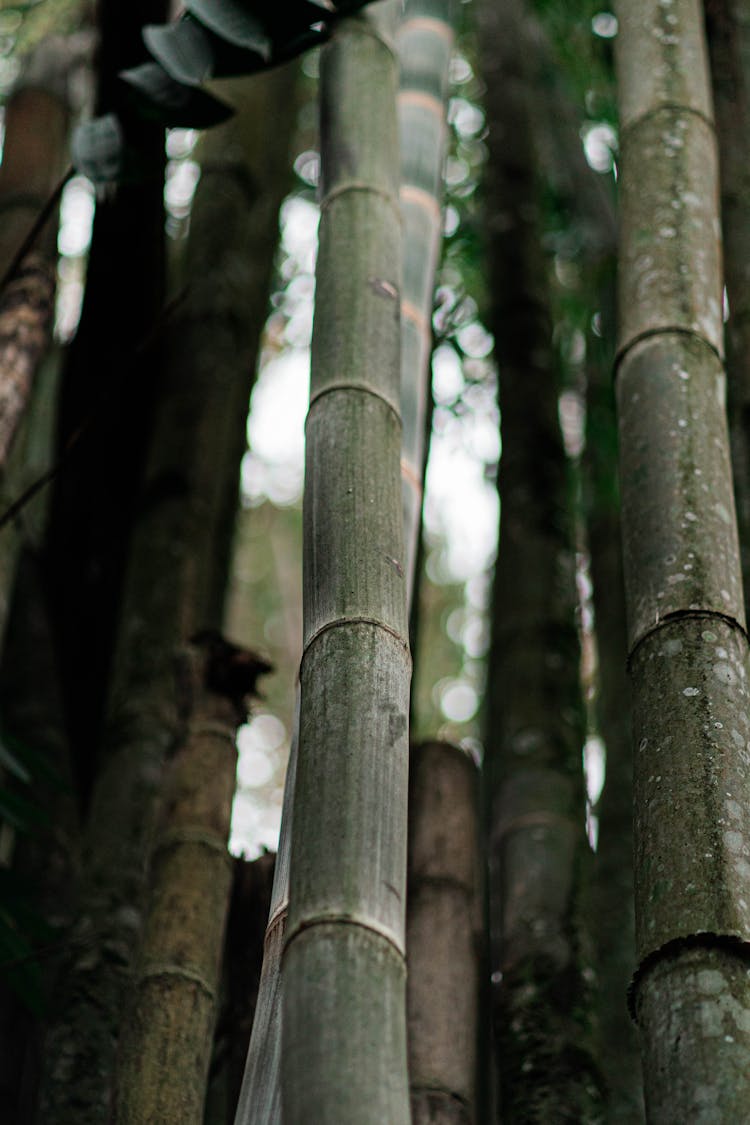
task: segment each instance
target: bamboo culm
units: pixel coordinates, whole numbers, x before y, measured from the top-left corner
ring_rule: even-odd
[[[388,0],[339,23],[321,58],[322,196],[304,504],[304,643],[301,670],[300,734],[291,849],[289,918],[283,957],[282,1104],[286,1125],[389,1122],[404,1125],[410,1120],[406,1054],[404,928],[406,885],[407,738],[410,661],[408,649],[400,473],[400,217],[398,199],[397,62],[393,44],[398,5]]]
[[[750,851],[748,649],[724,401],[722,292],[717,159],[701,6],[696,0],[619,4],[616,54],[621,130],[620,188],[622,205],[617,379],[626,595],[634,718],[636,969],[631,998],[642,1036],[647,1119],[660,1125],[685,1121],[728,1125],[745,1117],[750,1089],[750,985],[747,972],[750,905],[747,890]]]

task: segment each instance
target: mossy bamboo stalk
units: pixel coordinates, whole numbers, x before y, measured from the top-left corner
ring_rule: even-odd
[[[401,394],[403,429],[402,470],[404,501],[406,572],[412,585],[422,502],[426,405],[429,392],[432,343],[432,313],[436,273],[442,237],[442,186],[447,133],[446,118],[450,59],[453,45],[454,0],[407,0],[397,39],[400,68],[400,85],[397,99],[401,158],[401,180],[400,197],[402,221],[403,277],[401,308]]]
[[[582,876],[588,853],[584,830],[585,802],[581,758],[585,730],[579,671],[580,651],[576,624],[575,547],[571,483],[558,420],[559,377],[552,335],[550,295],[540,240],[539,196],[529,116],[528,81],[520,39],[521,7],[513,0],[484,4],[480,7],[480,43],[488,125],[487,223],[492,281],[490,326],[496,339],[503,446],[499,475],[502,515],[492,610],[492,631],[488,667],[485,779],[489,825],[489,882],[494,1050],[503,1117],[520,1123],[565,1119],[595,1121],[601,1112],[600,1080],[590,1030],[591,1006],[580,920]]]
[[[393,41],[398,6],[388,0],[340,23],[321,57],[322,203],[306,463],[304,585],[304,643],[301,670],[300,740],[293,819],[289,918],[283,955],[282,1104],[285,1123],[407,1123],[410,1117],[406,1057],[404,930],[406,859],[407,739],[410,660],[408,651],[400,473],[400,220],[398,197],[397,67]]]
[[[204,175],[192,211],[186,270],[192,281],[188,304],[173,331],[168,357],[184,388],[189,379],[197,391],[192,418],[198,515],[206,521],[206,531],[191,535],[191,557],[185,559],[186,606],[185,635],[197,624],[215,624],[221,617],[241,458],[245,445],[245,418],[267,298],[280,207],[288,175],[288,151],[294,112],[295,69],[286,68],[233,87],[239,114],[228,124],[206,135],[199,152]],[[152,903],[147,913],[138,973],[139,993],[123,1034],[118,1071],[118,1121],[164,1120],[201,1121],[229,889],[229,857],[226,848],[235,782],[234,732],[243,715],[208,687],[196,695],[207,715],[195,720],[209,732],[209,739],[189,740],[168,767],[173,789],[182,795],[194,840],[170,845],[165,859],[159,857],[152,881]],[[193,942],[171,930],[163,914],[184,916],[193,922]],[[172,974],[151,976],[149,964],[173,961]],[[189,870],[204,873],[203,892],[197,895]],[[211,741],[209,727],[225,739],[223,749]],[[177,393],[175,407],[184,415],[186,395]],[[210,753],[214,760],[207,774],[200,763]],[[187,971],[180,974],[176,966],[186,959]],[[165,835],[171,840],[175,825],[168,824]],[[278,107],[272,119],[266,110],[269,104]],[[153,856],[161,856],[158,841]]]
[[[421,0],[411,0],[399,29],[398,43],[401,74],[398,107],[401,143],[401,202],[403,255],[411,260],[411,270],[405,269],[402,294],[401,349],[403,436],[401,469],[403,485],[407,587],[413,586],[422,497],[426,398],[428,394],[432,300],[441,233],[441,194],[448,70],[453,34],[449,16],[452,0],[430,5]],[[263,974],[258,1007],[259,1017],[254,1025],[237,1122],[250,1122],[251,1106],[257,1121],[279,1121],[278,1070],[280,1063],[280,958],[288,909],[288,854],[291,843],[291,813],[284,812],[279,849],[280,860],[266,939]],[[288,768],[284,807],[291,809],[293,797],[288,794],[296,766],[296,739]]]
[[[748,796],[748,651],[724,401],[722,290],[717,161],[701,7],[695,0],[620,4],[616,55],[621,123],[621,188],[622,210],[617,379],[626,589],[634,718],[636,946],[638,967],[633,987],[633,1006],[642,1034],[647,1118],[662,1125],[680,1121],[732,1123],[746,1116],[750,1085],[750,982],[748,978],[750,811]]]
[[[68,1007],[56,1028],[55,1051],[62,1060],[48,1096],[59,1104],[60,1119],[49,1111],[46,1120],[69,1120],[71,1091],[108,1099],[112,1048],[118,1033],[120,1011],[141,924],[145,872],[155,818],[163,761],[183,740],[182,691],[173,660],[198,627],[216,626],[222,600],[231,531],[225,510],[236,494],[247,404],[255,366],[255,355],[265,315],[279,201],[283,196],[289,135],[280,124],[294,112],[288,73],[279,72],[248,85],[248,112],[208,142],[206,182],[196,201],[187,264],[199,267],[178,323],[170,325],[164,385],[133,548],[99,772],[88,827],[89,852],[81,923],[104,935],[94,952],[72,965],[65,986]],[[190,897],[189,883],[179,886],[179,873],[163,862],[158,868],[168,886],[157,887],[156,905],[169,895]],[[211,919],[201,928],[207,947],[201,955],[206,973],[222,934]],[[233,754],[223,754],[217,801],[235,784]],[[130,1041],[124,1045],[121,1093],[130,1097],[128,1065],[140,1051]],[[284,95],[278,114],[273,118],[264,110],[277,92]],[[195,1049],[195,1027],[192,1042],[184,1031],[178,1038],[188,1055]],[[215,918],[214,900],[204,899],[199,907]],[[74,1054],[75,1083],[68,1082],[67,1065]],[[192,754],[181,757],[188,775],[193,769]],[[180,1106],[171,1119],[189,1120]],[[196,1035],[203,1042],[211,1038],[210,1029]],[[259,96],[264,113],[252,111]],[[160,1029],[169,1037],[177,1025]],[[178,777],[177,785],[196,784]],[[152,1038],[147,1046],[159,1055]]]
[[[742,48],[749,38],[750,8],[741,0],[709,0],[705,6],[714,104],[720,161],[721,201],[725,277],[730,313],[726,329],[726,362],[728,407],[734,481],[745,603],[750,600],[750,169],[748,136],[750,128],[750,74],[747,67],[750,62]]]
[[[407,995],[409,1060],[413,1125],[468,1125],[476,1119],[476,1098],[480,933],[481,927],[478,795],[478,773],[473,761],[462,749],[437,741],[412,748],[409,785],[409,817],[407,947],[408,964]]]
[[[267,670],[267,665],[257,665],[252,655],[212,639],[208,644],[193,646],[185,653],[186,727],[181,743],[166,765],[160,821],[150,859],[150,895],[126,1018],[120,1037],[116,1090],[116,1120],[123,1125],[162,1121],[201,1125],[217,1004],[221,960],[233,865],[227,848],[235,784],[237,727],[245,718],[238,682],[221,689],[227,661],[233,662],[234,678],[244,670],[248,695],[255,689],[255,672]]]

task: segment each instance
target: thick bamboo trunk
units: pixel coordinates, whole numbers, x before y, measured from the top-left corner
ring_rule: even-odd
[[[304,645],[301,672],[300,746],[293,819],[289,918],[284,950],[282,1101],[285,1123],[408,1123],[409,1101],[406,1067],[404,929],[406,865],[407,736],[410,663],[408,651],[400,478],[400,233],[394,37],[397,6],[388,1],[340,23],[321,58],[322,152],[322,206],[306,459],[304,595]]]
[[[503,1120],[515,1122],[594,1121],[600,1112],[599,1077],[590,1034],[591,1002],[579,920],[581,879],[587,859],[581,751],[585,732],[579,673],[580,655],[576,624],[575,549],[568,470],[558,419],[558,381],[545,262],[542,255],[535,163],[530,134],[527,81],[519,39],[520,5],[508,2],[482,5],[480,29],[490,152],[487,186],[487,222],[492,275],[490,327],[496,339],[503,446],[499,476],[502,516],[492,611],[492,635],[488,669],[485,781],[490,822],[489,887],[492,949],[494,1046]]]
[[[693,0],[665,4],[644,0],[620,6],[617,54],[621,132],[622,243],[619,288],[620,323],[617,380],[623,498],[624,555],[634,716],[636,822],[636,935],[638,967],[633,988],[633,1006],[643,1037],[646,1106],[649,1121],[731,1123],[746,1117],[750,1085],[749,985],[747,975],[749,851],[747,641],[724,403],[722,293],[717,162],[700,5]]]
[[[278,71],[259,86],[271,106],[277,93],[286,97],[276,118],[254,112],[257,85],[248,88],[247,116],[209,142],[205,196],[196,198],[188,264],[197,271],[183,312],[168,339],[165,381],[133,546],[112,690],[88,829],[89,849],[82,923],[105,935],[95,953],[72,967],[65,986],[67,1006],[57,1028],[56,1052],[75,1053],[77,1082],[107,1092],[123,996],[140,927],[144,882],[164,760],[183,740],[182,685],[174,670],[175,656],[201,626],[216,624],[221,611],[231,528],[226,514],[236,494],[248,399],[265,312],[279,201],[283,194],[288,135],[280,124],[292,110],[288,75]],[[217,795],[219,804],[235,784],[232,752],[221,756]],[[179,881],[185,873],[162,863],[160,895],[190,893]],[[211,966],[221,928],[204,917],[202,964]],[[60,1073],[56,1094],[63,1119],[76,1088]],[[194,790],[192,755],[180,757],[187,775],[174,783]],[[257,176],[265,189],[256,195],[256,181],[246,172],[245,160],[267,170]],[[184,1029],[179,1041],[188,1054],[195,1049],[195,1028],[192,1041]],[[273,125],[274,137],[257,129],[258,117]],[[200,909],[214,920],[217,912],[206,898]],[[148,1048],[156,1056],[164,1049],[150,1040]],[[197,1032],[197,1038],[210,1042],[211,1030]],[[139,1051],[129,1043],[126,1054],[130,1061]],[[176,1028],[161,1027],[166,1039]]]
[[[428,743],[412,749],[409,788],[409,837],[407,947],[408,960],[407,1005],[412,1118],[414,1125],[468,1125],[476,1119],[476,1095],[481,914],[477,769],[471,759],[462,749],[441,743]]]

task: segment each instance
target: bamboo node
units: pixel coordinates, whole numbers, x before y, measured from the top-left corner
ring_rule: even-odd
[[[314,927],[325,925],[350,925],[362,929],[384,941],[397,955],[400,962],[405,964],[405,941],[403,936],[374,918],[366,918],[353,913],[328,913],[322,912],[299,920],[293,927],[287,930],[284,943],[283,957],[293,941],[302,933]]]
[[[159,977],[175,977],[181,980],[197,984],[214,1003],[217,998],[216,989],[198,969],[193,967],[170,962],[149,961],[145,963],[137,972],[136,976],[138,981],[145,981]]]
[[[422,495],[423,489],[421,477],[410,463],[402,458],[400,462],[401,478],[411,486],[420,498]]]
[[[434,195],[424,189],[412,184],[404,183],[400,189],[399,196],[401,204],[411,203],[430,213],[434,221],[440,224],[442,219],[442,211],[440,205]]]
[[[385,632],[397,640],[409,655],[410,653],[408,638],[383,621],[373,617],[365,616],[350,616],[343,618],[337,618],[326,623],[311,634],[303,649],[301,665],[314,643],[321,636],[327,632],[337,628],[361,625],[370,625]]]
[[[418,306],[407,299],[402,298],[401,305],[401,315],[403,319],[412,323],[415,325],[427,343],[431,341],[431,327],[430,320]]]
[[[188,723],[188,736],[201,737],[212,737],[217,738],[223,741],[229,741],[234,748],[236,740],[236,730],[234,726],[214,720],[201,720],[197,719]]]
[[[366,385],[349,381],[337,381],[326,385],[310,394],[308,410],[308,417],[313,404],[317,402],[325,395],[336,391],[353,391],[370,395],[384,404],[394,414],[399,425],[401,425],[400,405],[396,404],[384,394]]]
[[[614,376],[616,380],[624,360],[633,349],[642,342],[655,337],[671,335],[682,335],[696,340],[703,344],[723,363],[724,357],[721,351],[703,334],[694,329],[679,325],[665,325],[647,329],[637,333],[631,338],[618,347],[614,362]]]
[[[365,192],[376,196],[387,202],[394,209],[400,224],[401,216],[399,202],[395,193],[364,181],[352,180],[345,181],[330,189],[322,198],[319,204],[321,215],[336,198],[350,192]]]
[[[226,840],[218,835],[207,832],[201,829],[188,827],[184,828],[177,828],[160,834],[154,846],[154,855],[182,844],[193,844],[201,846],[218,853],[231,864],[234,860],[227,848]]]
[[[397,34],[399,39],[411,32],[417,32],[433,34],[444,40],[451,47],[455,38],[452,26],[446,21],[432,17],[422,16],[406,17],[400,25]]]
[[[625,134],[661,113],[682,114],[696,117],[706,125],[713,134],[715,134],[715,124],[711,117],[694,107],[671,102],[663,102],[621,126],[621,137]]]
[[[406,89],[400,91],[397,97],[397,102],[399,109],[403,106],[410,106],[420,108],[443,121],[445,114],[444,102],[436,96],[420,90],[412,90]]]

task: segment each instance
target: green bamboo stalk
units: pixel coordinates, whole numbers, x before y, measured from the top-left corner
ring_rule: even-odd
[[[721,198],[725,277],[730,313],[726,329],[727,362],[727,391],[733,470],[745,603],[750,599],[750,166],[748,162],[748,131],[750,127],[750,91],[748,84],[747,56],[742,52],[743,38],[747,41],[750,10],[742,0],[711,0],[705,5],[714,104],[720,159]]]
[[[408,0],[397,38],[400,67],[400,86],[397,98],[401,157],[401,181],[400,196],[402,223],[403,275],[401,310],[401,404],[403,424],[402,470],[404,501],[406,571],[412,588],[422,503],[426,404],[428,395],[432,344],[432,312],[436,274],[442,238],[442,208],[443,170],[447,136],[446,113],[450,61],[453,44],[453,0]]]
[[[522,7],[513,0],[481,5],[479,30],[489,132],[487,216],[492,284],[490,326],[496,339],[503,446],[499,475],[502,515],[492,610],[492,634],[488,668],[485,780],[489,821],[489,881],[494,1049],[502,1112],[512,1122],[597,1121],[601,1111],[600,1080],[591,1038],[591,998],[579,916],[583,873],[589,853],[584,833],[585,803],[581,759],[585,730],[579,671],[580,651],[576,624],[575,547],[572,495],[558,417],[559,371],[553,343],[550,296],[540,238],[539,196],[529,114],[528,78],[521,43]]]
[[[476,1119],[476,1097],[480,935],[478,777],[473,760],[458,747],[436,742],[412,748],[409,785],[409,820],[407,942],[408,961],[407,1000],[412,1119],[416,1125],[467,1125]]]
[[[426,401],[432,338],[431,315],[435,273],[441,237],[442,168],[445,145],[445,105],[448,71],[453,35],[449,18],[451,0],[429,5],[423,0],[412,0],[400,25],[398,39],[401,76],[398,106],[401,143],[401,203],[403,252],[411,267],[405,267],[402,294],[401,349],[403,435],[401,468],[404,503],[407,585],[412,589],[422,497]],[[288,911],[288,855],[291,844],[291,813],[296,755],[296,737],[288,768],[279,851],[279,860],[267,933],[262,982],[236,1123],[256,1122],[280,1120],[279,1081],[281,1018],[280,958]]]
[[[718,210],[718,172],[701,7],[695,0],[679,0],[669,5],[646,0],[620,6],[616,55],[621,123],[622,235],[617,376],[626,589],[634,715],[636,945],[638,966],[633,987],[633,1008],[642,1032],[647,1116],[650,1122],[736,1122],[746,1116],[750,1084],[750,983],[746,974],[750,909],[747,896],[749,850],[747,640],[724,403],[722,292]]]
[[[290,911],[283,956],[282,1107],[285,1122],[409,1122],[409,1104],[406,1066],[404,928],[406,856],[407,724],[410,669],[407,634],[400,482],[400,234],[394,35],[397,6],[389,0],[339,24],[321,59],[322,203],[306,463],[304,590],[304,644],[301,671],[300,744],[293,819],[290,883]]]

